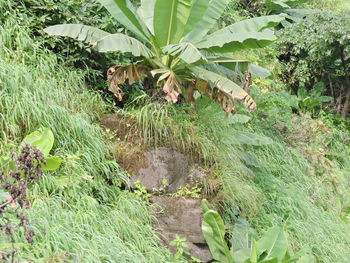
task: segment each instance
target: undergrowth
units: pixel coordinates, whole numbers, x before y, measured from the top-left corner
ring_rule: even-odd
[[[16,261],[47,262],[174,262],[169,251],[159,246],[159,241],[150,225],[154,220],[145,204],[126,193],[121,191],[119,187],[125,180],[125,176],[115,161],[109,160],[109,148],[103,140],[103,131],[93,122],[105,111],[106,105],[98,94],[87,89],[83,81],[84,73],[71,68],[62,67],[57,62],[56,56],[32,41],[28,29],[18,25],[15,16],[0,26],[0,111],[0,154],[8,153],[17,146],[24,136],[40,127],[50,127],[55,136],[54,154],[64,159],[64,164],[60,170],[46,174],[31,187],[29,198],[31,205],[28,215],[30,227],[35,231],[34,241],[32,245],[25,243],[24,232],[16,232],[16,243],[23,243],[17,249]]]
[[[294,251],[309,246],[320,262],[346,262],[350,256],[349,222],[347,218],[350,197],[347,192],[350,166],[348,159],[350,149],[347,145],[349,133],[332,124],[331,120],[321,116],[317,119],[313,119],[302,113],[298,115],[293,112],[297,106],[296,98],[284,91],[271,91],[263,94],[256,86],[253,93],[260,107],[254,114],[242,113],[251,117],[246,124],[235,123],[220,110],[218,106],[211,102],[205,107],[198,105],[203,99],[197,100],[196,114],[188,114],[189,106],[183,105],[165,105],[145,103],[124,110],[125,116],[135,118],[139,128],[144,136],[145,142],[155,146],[171,146],[188,153],[196,151],[195,160],[209,167],[207,183],[204,194],[212,198],[212,201],[222,204],[224,216],[228,224],[234,224],[240,216],[246,218],[257,231],[261,233],[268,227],[278,224],[283,224],[288,232],[291,245]],[[234,142],[234,135],[237,131],[248,132],[273,138],[273,144],[260,146],[241,145]]]

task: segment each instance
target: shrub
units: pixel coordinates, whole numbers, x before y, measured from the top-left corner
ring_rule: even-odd
[[[325,94],[333,97],[335,111],[344,117],[348,115],[350,110],[350,68],[349,64],[350,60],[350,30],[349,11],[338,15],[331,13],[320,12],[304,20],[297,24],[292,25],[282,32],[279,44],[280,53],[279,58],[283,64],[282,69],[283,73],[282,78],[295,93],[301,86],[310,90],[316,83],[323,82],[325,87]]]

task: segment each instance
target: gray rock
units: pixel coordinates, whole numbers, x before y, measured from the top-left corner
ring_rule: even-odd
[[[204,262],[211,262],[212,257],[204,239],[201,228],[201,221],[202,215],[200,203],[200,200],[196,199],[187,199],[164,196],[153,196],[151,199],[152,202],[157,204],[158,208],[155,214],[158,220],[158,224],[155,226],[158,230],[158,234],[165,245],[167,245],[174,252],[176,248],[169,246],[169,243],[178,235],[187,239],[188,248],[192,256],[200,259]]]
[[[153,189],[158,189],[163,187],[162,183],[164,179],[168,182],[169,186],[167,187],[166,192],[172,193],[177,191],[181,187],[185,186],[186,181],[190,173],[191,168],[189,164],[189,160],[188,157],[174,150],[169,148],[162,147],[145,153],[144,154],[147,160],[146,165],[133,174],[131,179],[132,183],[139,179],[142,185],[146,187],[148,191],[153,191]]]

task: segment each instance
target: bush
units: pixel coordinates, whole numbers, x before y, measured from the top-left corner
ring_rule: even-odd
[[[333,97],[335,109],[337,113],[341,113],[343,117],[348,116],[350,109],[350,69],[349,65],[350,59],[350,22],[348,18],[350,13],[346,12],[338,15],[333,13],[320,12],[300,22],[289,27],[283,31],[280,37],[279,46],[280,51],[279,58],[282,63],[282,78],[295,93],[300,87],[304,87],[310,90],[316,83],[323,82],[325,89],[325,94]]]

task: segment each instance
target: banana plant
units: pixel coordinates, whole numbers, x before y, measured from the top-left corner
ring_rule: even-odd
[[[314,263],[315,259],[313,255],[308,254],[308,250],[302,250],[292,256],[289,254],[288,247],[288,242],[284,230],[281,226],[275,226],[271,228],[257,241],[253,238],[250,242],[240,242],[244,245],[233,244],[230,250],[225,238],[225,227],[224,222],[219,213],[212,209],[207,201],[208,200],[202,200],[202,208],[203,212],[202,225],[202,231],[205,239],[208,245],[215,262],[220,263]]]
[[[235,52],[245,49],[266,47],[276,39],[272,28],[279,24],[285,17],[280,15],[263,16],[242,21],[213,32],[211,30],[224,11],[230,0],[142,0],[138,6],[133,5],[129,0],[97,0],[107,9],[112,16],[128,30],[128,35],[120,33],[112,34],[96,28],[80,24],[66,24],[51,26],[43,30],[50,35],[57,36],[65,36],[89,43],[99,52],[119,52],[131,54],[138,62],[131,65],[117,65],[108,69],[109,90],[114,93],[118,100],[123,100],[123,92],[120,85],[127,83],[132,84],[145,78],[151,79],[152,87],[162,88],[167,101],[174,103],[178,101],[180,94],[184,96],[187,100],[193,102],[193,91],[196,90],[201,93],[209,96],[220,103],[226,112],[232,112],[234,108],[234,101],[242,101],[251,111],[257,106],[246,91],[234,81],[235,69],[247,68],[247,62],[235,59],[231,55]]]

